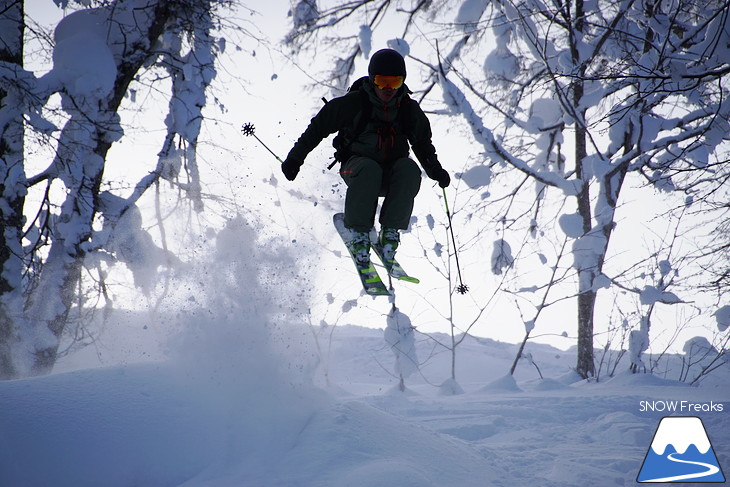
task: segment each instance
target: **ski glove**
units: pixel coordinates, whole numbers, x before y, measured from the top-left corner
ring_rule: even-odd
[[[447,188],[450,184],[450,177],[447,171],[439,164],[431,169],[428,175],[430,178],[438,182],[441,188]]]
[[[298,174],[301,166],[302,162],[293,158],[289,155],[282,164],[281,167],[282,171],[286,178],[290,181],[294,181]]]

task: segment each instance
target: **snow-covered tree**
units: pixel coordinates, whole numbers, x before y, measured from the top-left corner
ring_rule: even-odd
[[[374,31],[386,23],[391,41],[405,42],[413,59],[427,71],[420,100],[440,88],[444,109],[467,124],[484,157],[474,163],[484,165],[486,160],[495,173],[492,180],[518,172],[500,215],[492,215],[495,225],[526,220],[524,226],[532,237],[546,233],[554,222],[572,242],[578,338],[577,372],[584,377],[594,377],[594,324],[598,291],[617,284],[634,292],[649,307],[644,282],[621,282],[622,272],[607,275],[606,262],[617,225],[617,213],[626,184],[650,194],[684,192],[686,206],[696,197],[718,189],[717,174],[727,167],[727,139],[730,115],[728,76],[730,69],[730,33],[727,20],[730,7],[722,1],[640,2],[625,0],[618,3],[574,1],[566,2],[465,0],[459,3],[419,2],[415,7],[409,2],[335,2],[312,13],[318,17],[295,25],[288,40],[304,53],[324,46],[310,41],[325,28],[338,47],[331,80],[335,89],[345,86],[355,60]],[[495,243],[494,271],[503,272],[506,261],[505,239]],[[510,203],[528,189],[533,202],[529,212]],[[436,32],[424,33],[424,26],[435,18],[454,20]],[[353,35],[355,25],[364,26],[369,35]],[[558,207],[563,215],[545,214],[542,209]],[[632,256],[635,262],[647,260],[648,256]],[[350,32],[340,26],[349,18]]]
[[[17,103],[15,91],[11,85],[3,82],[0,86],[0,99],[5,107],[3,116],[0,120],[0,203],[0,284],[0,378],[11,377],[14,369],[11,359],[11,343],[14,333],[13,318],[22,312],[22,294],[19,281],[23,266],[22,261],[23,206],[26,189],[25,172],[23,168],[23,131],[22,112],[17,109],[8,109],[8,105]],[[23,83],[22,68],[24,27],[23,16],[24,1],[0,1],[0,75],[0,79],[16,78],[19,84]]]
[[[727,165],[719,170],[716,178],[717,190],[708,195],[693,205],[687,216],[697,223],[697,231],[709,231],[707,243],[698,247],[695,258],[699,265],[706,273],[703,283],[706,290],[714,294],[721,300],[730,298],[730,167]]]
[[[418,370],[418,361],[415,344],[415,330],[409,317],[397,308],[393,307],[387,318],[387,325],[384,332],[384,339],[392,351],[395,357],[394,372],[399,377],[399,387],[401,391],[405,391],[405,378],[411,375]]]
[[[577,371],[585,377],[594,375],[593,351],[594,319],[597,292],[605,285],[604,264],[616,224],[615,216],[626,175],[631,175],[662,191],[674,190],[673,178],[686,171],[703,172],[708,178],[721,162],[712,158],[726,133],[729,110],[723,76],[728,70],[727,4],[686,4],[665,13],[661,4],[626,2],[619,7],[599,2],[589,8],[581,1],[547,5],[530,1],[517,4],[496,3],[490,23],[498,47],[486,58],[484,80],[494,80],[513,89],[484,93],[475,80],[459,72],[462,62],[449,63],[455,73],[438,73],[449,103],[465,116],[491,159],[513,167],[532,178],[539,187],[556,188],[561,196],[573,200],[575,210],[559,220],[564,233],[573,239],[573,268],[577,274],[578,350]],[[497,108],[511,124],[498,139],[485,124],[480,109]],[[531,139],[534,149],[525,153],[524,142]]]
[[[84,6],[63,18],[53,33],[53,67],[41,77],[24,68],[22,35],[25,22],[22,0],[0,3],[0,171],[0,209],[4,232],[0,247],[0,378],[48,373],[54,365],[70,312],[81,297],[83,267],[101,259],[115,259],[128,265],[139,285],[145,281],[144,275],[167,261],[166,253],[156,248],[142,227],[135,204],[144,192],[164,178],[191,197],[197,210],[203,208],[195,152],[203,118],[201,111],[206,103],[206,90],[216,74],[214,60],[222,47],[213,36],[216,12],[228,3],[209,0],[118,0],[99,2],[79,2]],[[119,111],[130,94],[130,84],[150,73],[171,79],[165,137],[156,167],[150,167],[148,176],[134,184],[132,194],[124,198],[105,188],[104,170],[109,149],[125,135]],[[22,141],[24,128],[56,143],[55,156],[39,174],[26,175]],[[48,189],[39,208],[24,208],[24,197],[29,187],[45,184]],[[52,94],[60,96],[60,107],[53,106]],[[51,107],[60,117],[60,130],[57,126],[59,119],[50,117]],[[61,193],[63,201],[52,201],[52,195]],[[69,8],[68,1],[57,0],[58,5]],[[38,216],[26,222],[23,213]]]

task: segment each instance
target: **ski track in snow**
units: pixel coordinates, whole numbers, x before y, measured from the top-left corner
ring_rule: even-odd
[[[585,485],[585,478],[600,479],[601,486],[624,485],[624,481],[630,478],[629,472],[640,467],[645,447],[651,437],[651,426],[630,412],[635,410],[639,400],[628,395],[612,398],[596,394],[592,391],[563,393],[477,393],[438,399],[417,396],[399,404],[389,404],[389,399],[379,398],[370,399],[370,403],[402,418],[456,439],[475,449],[493,469],[494,474],[485,485],[506,486],[535,484],[547,487],[556,486]]]

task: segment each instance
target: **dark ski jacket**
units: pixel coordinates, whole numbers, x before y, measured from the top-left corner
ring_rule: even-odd
[[[343,129],[354,130],[363,111],[363,95],[359,90],[364,90],[371,107],[369,120],[362,131],[349,146],[351,156],[362,156],[370,158],[382,164],[388,164],[398,159],[408,157],[411,149],[429,177],[433,169],[440,166],[432,140],[432,133],[428,119],[416,101],[408,96],[409,91],[405,84],[400,88],[392,100],[386,104],[378,98],[369,79],[365,77],[358,90],[352,90],[343,96],[331,100],[312,118],[309,125],[289,153],[287,157],[302,163],[308,154],[326,137]],[[399,110],[406,110],[399,115]]]

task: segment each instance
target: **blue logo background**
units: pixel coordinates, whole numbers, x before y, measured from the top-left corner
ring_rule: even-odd
[[[637,482],[684,482],[715,483],[724,482],[725,478],[700,418],[666,417],[660,422],[637,478]],[[683,422],[683,428],[675,427],[679,422],[671,420],[691,420],[692,428],[691,434],[687,433],[687,421]],[[700,452],[697,443],[710,446],[705,453]],[[684,452],[678,453],[677,444],[687,448]],[[663,451],[659,453],[654,450]]]

